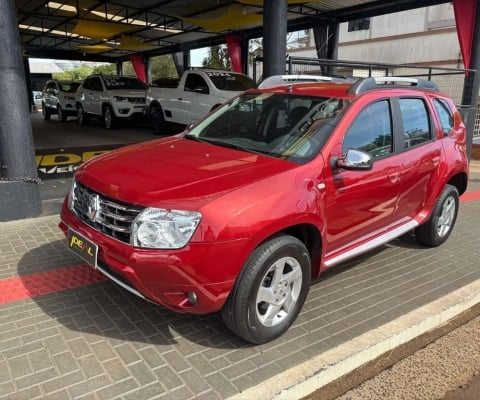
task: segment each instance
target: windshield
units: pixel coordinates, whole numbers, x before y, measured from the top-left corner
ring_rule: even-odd
[[[205,72],[210,78],[217,89],[227,91],[244,91],[254,87],[254,81],[249,77],[244,75],[226,72]]]
[[[275,93],[246,93],[233,99],[220,108],[187,133],[185,137],[224,146],[252,152],[259,153],[300,163],[307,162],[316,156],[335,126],[338,114],[346,104],[342,99],[323,97],[314,97]]]
[[[131,77],[119,76],[104,76],[105,84],[108,90],[123,89],[131,89],[146,90],[147,86],[143,82],[136,78]]]
[[[73,93],[76,92],[80,84],[79,82],[71,82],[67,83],[61,83],[59,84],[60,88],[61,91],[69,93]]]

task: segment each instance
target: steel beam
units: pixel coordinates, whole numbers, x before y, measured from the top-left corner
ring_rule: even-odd
[[[287,19],[287,0],[270,0],[264,2],[263,41],[263,69],[263,78],[275,75],[285,74],[286,49]]]

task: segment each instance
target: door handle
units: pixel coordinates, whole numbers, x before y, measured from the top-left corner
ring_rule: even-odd
[[[396,172],[391,174],[390,175],[389,173],[388,178],[391,182],[392,183],[398,183],[400,180],[401,176],[400,172]]]

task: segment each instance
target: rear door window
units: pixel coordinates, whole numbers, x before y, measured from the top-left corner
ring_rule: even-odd
[[[407,148],[413,147],[429,141],[432,139],[430,120],[426,105],[423,99],[417,98],[399,98],[399,104],[403,129],[403,137],[404,147]]]

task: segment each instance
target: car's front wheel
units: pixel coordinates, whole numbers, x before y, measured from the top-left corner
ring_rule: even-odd
[[[270,341],[287,331],[298,315],[306,298],[310,286],[311,274],[310,256],[304,244],[296,238],[288,235],[281,235],[273,238],[265,242],[255,249],[240,273],[229,297],[222,310],[222,316],[227,326],[235,333],[247,341],[258,344]]]
[[[458,212],[459,204],[459,194],[457,188],[447,184],[438,198],[431,216],[427,222],[415,229],[415,235],[418,242],[429,247],[435,247],[440,245],[446,241],[451,233],[455,224]]]
[[[150,116],[153,133],[156,135],[158,135],[162,134],[165,127],[165,122],[162,109],[159,105],[154,104],[150,108],[150,113],[149,111]]]
[[[82,105],[80,103],[77,107],[77,121],[79,125],[86,125],[88,122],[88,117],[84,110]]]
[[[45,103],[42,103],[42,113],[44,120],[50,120],[50,116],[51,116],[50,110],[46,107]]]
[[[115,118],[113,110],[111,106],[109,105],[105,105],[103,109],[103,124],[106,129],[110,129],[114,128],[115,122]]]
[[[67,120],[67,115],[63,110],[60,105],[58,105],[58,109],[57,113],[58,115],[58,119],[63,122],[66,122]]]

